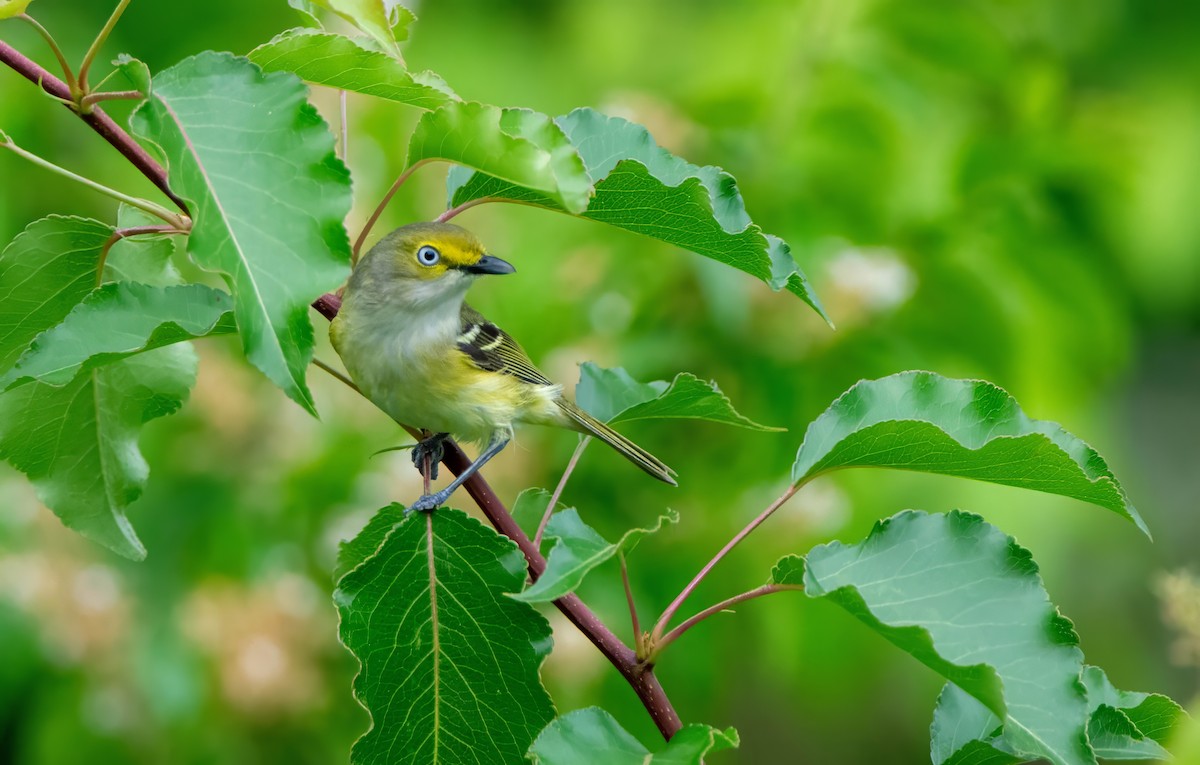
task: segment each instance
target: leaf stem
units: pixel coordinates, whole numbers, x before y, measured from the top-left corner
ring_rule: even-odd
[[[584,436],[578,444],[551,497],[538,527],[533,541],[535,546],[540,550],[544,531],[552,516],[569,478],[576,466],[585,448],[591,440],[591,436]]]
[[[352,265],[357,263],[361,249],[370,231],[378,220],[384,210],[400,187],[412,174],[417,169],[431,160],[423,158],[407,168],[401,173],[377,206],[368,220],[355,243],[352,254]]]
[[[188,212],[187,203],[170,189],[166,172],[163,167],[133,140],[131,136],[98,107],[86,114],[76,113],[83,121],[123,155],[146,177],[153,183],[184,213]],[[0,61],[14,70],[54,98],[60,100],[74,112],[74,105],[71,91],[68,85],[6,43],[0,40]]]
[[[5,147],[34,164],[53,173],[77,182],[93,190],[124,203],[142,210],[163,220],[173,229],[184,231],[190,229],[190,222],[186,222],[186,218],[170,211],[150,201],[128,195],[70,171],[46,160],[39,156],[20,147],[5,134],[0,131],[0,145]]]
[[[618,551],[618,557],[623,585],[630,614],[634,640],[635,651],[640,658],[643,653],[643,637],[628,574],[627,563],[623,551]]]
[[[109,100],[139,100],[145,97],[141,91],[135,90],[127,90],[125,91],[118,91],[96,92],[88,94],[81,99],[80,104],[84,110],[88,110],[97,103]]]
[[[650,641],[652,645],[658,645],[663,638],[663,633],[675,614],[687,599],[715,566],[738,544],[756,528],[764,522],[805,484],[802,481],[792,485],[778,498],[734,536],[698,573],[663,612],[651,632]]]
[[[77,81],[61,49],[47,29],[28,14],[21,14],[17,18],[24,20],[35,28],[44,39],[58,61],[63,72],[66,83],[72,93],[77,87]]]
[[[348,126],[347,103],[347,91],[343,89],[339,91],[340,121],[340,133],[339,156],[343,163],[348,162]]]
[[[102,247],[98,260],[96,274],[96,286],[99,287],[103,282],[103,275],[109,251],[120,240],[128,237],[146,234],[163,233],[188,233],[185,231],[169,226],[140,226],[121,229],[117,229],[106,241]]]
[[[688,619],[653,643],[650,655],[645,658],[647,662],[654,663],[663,650],[689,629],[709,617],[740,603],[777,592],[788,591],[799,591],[804,589],[802,585],[776,584],[766,584],[754,589],[726,599],[697,613]]]
[[[319,359],[314,357],[310,362],[361,395],[361,391],[355,383],[348,377],[335,368]]]
[[[77,81],[77,85],[73,94],[80,98],[88,94],[88,88],[87,81],[90,68],[96,56],[131,0],[119,0],[118,4],[111,15],[90,46],[80,66]]]

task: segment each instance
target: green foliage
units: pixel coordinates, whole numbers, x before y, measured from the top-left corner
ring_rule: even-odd
[[[845,393],[809,426],[792,469],[792,481],[802,481],[832,469],[855,466],[885,467],[953,475],[1073,497],[1107,508],[1134,522],[1148,536],[1149,531],[1101,455],[1055,423],[1030,419],[1004,390],[985,381],[951,380],[929,372],[906,372],[878,380],[860,382]]]
[[[1081,678],[1087,693],[1089,719],[1087,729],[1088,737],[1097,757],[1107,760],[1168,760],[1171,756],[1162,746],[1184,716],[1183,709],[1163,695],[1123,692],[1114,688],[1099,667],[1085,666]],[[1000,720],[977,700],[950,682],[939,696],[931,729],[931,748],[934,765],[1004,765],[1029,761],[1008,740]]]
[[[161,287],[126,281],[107,284],[89,294],[57,325],[38,336],[9,370],[0,376],[0,389],[14,387],[36,380],[56,387],[66,385],[81,371],[87,371],[134,355],[191,339],[236,332],[229,296],[224,292],[196,284]]]
[[[312,0],[317,4],[330,9],[346,20],[366,33],[389,54],[399,57],[399,50],[396,44],[397,37],[392,29],[393,23],[389,16],[384,0]],[[405,11],[402,29],[406,29],[407,25],[413,18],[412,14]]]
[[[734,178],[719,168],[695,166],[658,147],[644,127],[588,109],[578,109],[555,120],[577,150],[595,184],[595,196],[582,213],[584,217],[638,233],[687,249],[749,273],[778,289],[787,288],[828,319],[783,240],[763,233],[747,214]],[[499,198],[577,213],[582,212],[499,175],[469,164],[483,174],[457,170],[448,177],[448,195],[452,207],[475,199]]]
[[[142,493],[149,470],[136,445],[141,426],[148,421],[177,411],[195,378],[195,357],[185,345],[174,345],[58,380],[58,387],[38,381],[0,395],[0,455],[31,479],[41,499],[71,528],[129,558],[140,559],[147,553],[126,517],[127,507]],[[22,353],[42,333],[67,318],[94,288],[101,251],[114,229],[97,221],[53,216],[33,223],[0,253],[0,315],[6,328],[0,338],[0,371],[7,375]],[[170,278],[169,266],[158,243],[124,240],[113,247],[105,265],[107,277],[118,273],[152,282]]]
[[[1042,757],[1057,765],[1095,764],[1095,756],[1087,740],[1088,706],[1080,676],[1083,659],[1073,627],[1050,603],[1031,555],[1011,538],[976,516],[958,512],[938,516],[908,511],[878,523],[864,542],[853,546],[835,542],[814,548],[799,567],[793,557],[773,571],[772,582],[804,585],[807,595],[831,599],[872,629],[973,696],[1002,721],[1005,735],[1013,750],[1032,759]]]
[[[557,718],[540,733],[529,752],[530,757],[536,765],[588,765],[601,762],[607,765],[701,765],[707,754],[737,747],[739,743],[738,735],[733,728],[721,730],[705,725],[694,724],[686,726],[654,754],[630,734],[607,712],[597,706],[571,712]]]
[[[267,72],[282,71],[292,72],[308,82],[356,92],[425,109],[434,109],[459,99],[442,79],[431,72],[409,72],[402,62],[384,53],[364,47],[359,42],[344,36],[310,29],[292,29],[249,52],[248,58]]]
[[[171,187],[189,201],[193,223],[188,252],[199,265],[224,275],[232,293],[236,318],[247,358],[308,411],[316,412],[304,378],[314,344],[307,306],[321,294],[338,286],[348,273],[349,245],[343,221],[351,203],[348,171],[333,155],[333,137],[307,100],[307,90],[295,77],[279,73],[266,75],[244,59],[205,52],[156,75],[153,93],[133,116],[136,133],[157,145],[167,159]]]
[[[394,509],[384,508],[385,520],[366,529],[369,541],[353,543],[352,559],[374,545],[381,529],[392,526],[374,552],[340,579],[335,597],[341,617],[340,635],[344,644],[359,658],[362,668],[354,683],[355,695],[372,715],[373,727],[355,744],[350,760],[356,764],[394,762],[398,752],[413,762],[448,763],[466,762],[519,763],[537,733],[553,716],[553,707],[539,680],[539,667],[551,646],[549,625],[535,610],[504,595],[521,589],[525,575],[524,558],[514,545],[459,511],[443,508],[432,514],[414,513],[396,524]],[[348,568],[349,560],[344,554],[341,568]]]
[[[529,603],[550,602],[576,590],[589,572],[615,555],[629,552],[646,536],[657,533],[665,523],[678,523],[678,513],[670,510],[659,517],[654,527],[627,530],[616,543],[610,543],[582,520],[574,507],[556,511],[547,524],[544,537],[556,540],[547,557],[547,568],[533,584],[512,597]]]
[[[592,182],[578,153],[557,124],[544,115],[527,109],[504,109],[480,103],[463,102],[448,104],[422,116],[413,133],[408,150],[408,166],[433,159],[450,161],[485,173],[502,181],[543,195],[570,212],[587,210]]]
[[[637,382],[623,368],[607,369],[588,361],[581,365],[580,381],[576,389],[576,399],[580,406],[602,421],[613,423],[649,419],[692,419],[705,420],[760,431],[781,431],[786,429],[762,425],[743,416],[734,409],[732,403],[714,381],[704,382],[690,373],[680,373],[669,383],[665,381]]]

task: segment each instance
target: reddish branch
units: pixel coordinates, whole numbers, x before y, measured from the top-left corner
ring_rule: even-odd
[[[683,725],[651,667],[640,662],[633,649],[626,645],[574,594],[555,600],[554,605],[576,626],[625,677],[665,738],[670,739]],[[515,522],[506,508],[480,474],[476,473],[463,486],[494,527],[517,544],[525,556],[531,576],[535,581],[545,569],[546,561],[534,544]],[[129,159],[131,163],[183,210],[187,211],[186,204],[169,189],[166,171],[134,141],[131,136],[97,107],[89,114],[78,114],[84,121]],[[0,60],[57,98],[71,100],[69,90],[64,83],[0,40]],[[456,475],[466,469],[471,461],[454,442],[447,440],[443,464]],[[341,298],[327,293],[313,303],[313,307],[328,319],[332,319],[341,307]]]
[[[92,109],[90,113],[77,113],[69,104],[64,104],[119,151],[146,177],[186,214],[188,210],[185,202],[170,190],[165,170],[122,128],[98,107]],[[65,83],[7,44],[0,40],[0,60],[51,95],[68,102],[72,100],[70,90]]]

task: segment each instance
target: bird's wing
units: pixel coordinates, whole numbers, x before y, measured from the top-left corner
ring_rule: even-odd
[[[479,369],[507,374],[529,383],[539,385],[554,385],[551,381],[534,365],[520,345],[512,337],[465,303],[461,312],[461,330],[457,340],[457,346]]]

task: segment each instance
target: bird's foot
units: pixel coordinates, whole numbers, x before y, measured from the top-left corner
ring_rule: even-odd
[[[449,492],[444,490],[434,493],[421,496],[408,507],[406,513],[415,511],[420,512],[432,512],[443,504],[449,496]]]
[[[444,442],[449,435],[445,433],[439,433],[420,441],[412,450],[412,462],[419,472],[424,476],[425,470],[425,458],[429,456],[430,473],[428,477],[431,481],[437,479],[439,466],[444,454]]]

